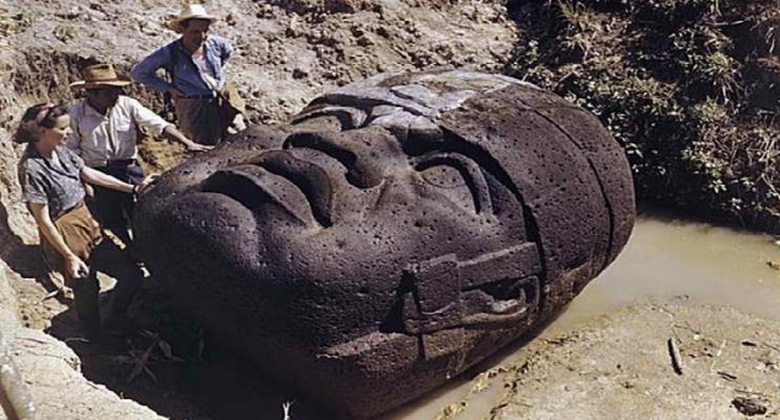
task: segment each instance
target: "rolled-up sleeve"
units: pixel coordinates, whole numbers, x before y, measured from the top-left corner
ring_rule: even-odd
[[[154,112],[144,106],[138,101],[132,98],[127,98],[130,109],[134,119],[137,123],[145,129],[152,132],[155,136],[160,135],[167,126],[172,125]]]
[[[29,203],[48,204],[48,199],[43,181],[40,176],[35,176],[36,172],[25,166],[21,168],[19,172],[20,182],[22,189],[22,202]]]
[[[215,40],[218,46],[219,56],[221,62],[221,66],[224,67],[229,59],[233,56],[234,50],[231,44],[227,39],[220,37],[215,37]]]
[[[172,55],[168,46],[164,46],[142,60],[133,67],[130,74],[135,81],[152,88],[157,91],[164,92],[170,87],[170,84],[161,78],[156,73],[158,69],[167,67],[172,61]]]

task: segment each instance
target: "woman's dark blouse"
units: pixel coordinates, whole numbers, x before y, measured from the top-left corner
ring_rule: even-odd
[[[85,198],[85,189],[82,183],[80,175],[84,162],[79,156],[64,146],[58,146],[54,151],[59,159],[59,164],[40,155],[32,144],[28,145],[19,163],[19,177],[22,188],[22,201],[26,203],[35,203],[47,205],[50,217],[54,220],[57,216],[79,204]]]

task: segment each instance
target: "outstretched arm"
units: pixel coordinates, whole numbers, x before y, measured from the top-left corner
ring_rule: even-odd
[[[180,143],[184,145],[188,151],[195,152],[205,151],[213,149],[214,146],[209,146],[196,143],[190,139],[186,136],[173,125],[172,124],[165,127],[163,131],[163,135],[167,138]]]
[[[85,182],[122,192],[131,193],[134,191],[134,185],[122,181],[112,176],[96,170],[90,167],[84,166],[81,171],[81,177]]]
[[[134,118],[137,123],[146,129],[151,131],[155,136],[161,135],[168,139],[178,142],[184,145],[188,151],[204,151],[212,149],[213,147],[198,144],[191,140],[173,125],[162,118],[136,100],[131,98],[126,98]]]
[[[86,166],[84,166],[81,171],[81,178],[88,183],[96,185],[122,192],[131,193],[140,193],[154,180],[155,176],[149,176],[144,179],[141,184],[135,185],[124,182],[112,176]]]

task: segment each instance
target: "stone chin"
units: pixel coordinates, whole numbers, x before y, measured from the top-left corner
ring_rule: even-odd
[[[258,361],[258,368],[290,383],[344,418],[372,416],[418,396],[484,358],[556,312],[615,258],[628,239],[634,221],[634,199],[630,170],[621,149],[592,115],[549,93],[510,78],[471,72],[454,71],[376,76],[317,98],[288,125],[251,128],[213,151],[199,156],[163,175],[137,206],[135,225],[138,246],[156,280],[169,285],[178,304],[226,342]]]

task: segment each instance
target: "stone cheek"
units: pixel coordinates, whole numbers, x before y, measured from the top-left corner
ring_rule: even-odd
[[[506,77],[463,71],[375,76],[314,100],[287,126],[253,127],[219,148],[165,174],[139,204],[135,220],[138,245],[151,271],[175,290],[181,306],[219,336],[257,361],[257,369],[291,383],[341,417],[370,417],[421,395],[481,360],[553,315],[613,260],[626,243],[634,222],[634,198],[630,170],[621,149],[592,115],[547,92]]]

